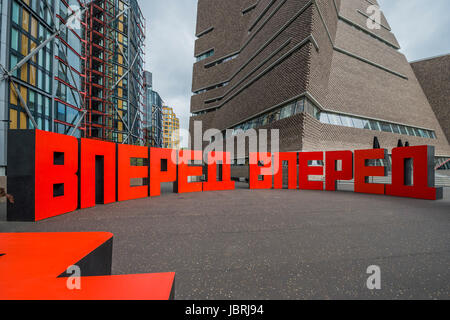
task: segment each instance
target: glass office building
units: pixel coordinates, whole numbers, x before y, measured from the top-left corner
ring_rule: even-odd
[[[37,129],[71,135],[129,144],[144,144],[141,132],[142,110],[144,95],[143,77],[145,26],[145,21],[136,0],[1,0],[1,41],[0,54],[3,77],[0,82],[0,146],[2,150],[0,160],[0,166],[4,171],[6,164],[7,129]]]
[[[54,131],[52,120],[53,100],[53,65],[57,63],[54,42],[49,42],[25,63],[19,67],[15,66],[32,52],[41,43],[51,36],[55,27],[57,17],[52,13],[55,8],[54,1],[50,1],[47,7],[44,1],[27,1],[11,0],[10,4],[9,51],[9,59],[7,69],[12,71],[9,86],[9,129],[25,129],[34,127],[32,122],[34,119],[38,129],[50,131]],[[28,106],[29,113],[25,112]]]
[[[162,148],[163,146],[162,126],[163,126],[162,108],[164,103],[158,92],[153,90],[152,75],[150,72],[146,71],[144,74],[145,84],[145,92],[144,115],[145,120],[144,123],[143,130],[146,143],[147,146]]]

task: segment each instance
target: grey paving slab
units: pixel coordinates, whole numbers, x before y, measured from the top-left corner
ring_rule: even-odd
[[[423,299],[449,299],[450,292],[450,189],[445,189],[445,200],[436,202],[340,192],[273,190],[250,191],[241,183],[236,191],[177,195],[169,192],[169,185],[161,197],[118,203],[76,212],[37,223],[10,223],[0,220],[0,232],[40,232],[107,231],[115,234],[114,243],[113,270],[114,274],[176,271],[176,299]],[[367,268],[370,264],[381,267],[382,290],[372,292],[366,288]]]

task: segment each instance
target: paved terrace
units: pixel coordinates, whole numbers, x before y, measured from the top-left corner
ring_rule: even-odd
[[[45,232],[108,231],[115,234],[114,243],[113,273],[120,274],[176,271],[176,299],[349,299],[406,298],[423,299],[450,298],[450,189],[445,189],[445,200],[436,202],[340,192],[273,190],[249,191],[244,184],[239,184],[236,191],[177,195],[168,193],[156,198],[119,203],[76,212],[38,223],[14,223],[0,222],[0,232]],[[382,271],[382,290],[370,292],[366,287],[366,269],[371,265],[379,265]]]

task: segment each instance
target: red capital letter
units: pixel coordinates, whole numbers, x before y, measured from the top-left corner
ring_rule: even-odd
[[[35,182],[35,221],[41,220],[71,212],[76,210],[78,206],[78,179],[77,175],[78,167],[78,142],[76,138],[69,136],[36,130]]]
[[[386,186],[386,194],[394,196],[431,200],[438,200],[443,198],[443,188],[435,188],[434,153],[434,147],[428,146],[416,146],[414,147],[395,148],[392,152],[392,185]],[[411,182],[411,174],[414,176]]]
[[[112,143],[88,139],[81,139],[80,170],[80,205],[81,209],[93,207],[99,202],[102,204],[114,203],[116,199],[116,145]],[[99,187],[103,187],[101,190]]]
[[[350,151],[331,151],[326,153],[326,173],[325,177],[326,183],[326,191],[335,191],[337,188],[337,181],[348,180],[353,180],[353,153]],[[337,166],[339,159],[342,163],[342,169],[338,170]]]
[[[313,175],[318,176],[322,176],[324,171],[322,166],[309,166],[309,161],[323,161],[323,152],[300,152],[299,155],[299,172],[300,170],[299,186],[301,190],[324,190],[324,185],[322,181],[310,181],[309,176]]]
[[[272,168],[272,157],[271,153],[255,153],[251,152],[249,155],[250,164],[249,165],[249,189],[272,189],[272,178],[273,176],[271,172]],[[258,179],[262,175],[262,180]],[[260,167],[260,161],[263,164]]]
[[[202,192],[202,182],[198,182],[188,183],[188,177],[197,176],[203,176],[203,169],[202,165],[192,166],[188,165],[190,161],[202,161],[202,151],[185,151],[181,150],[183,151],[179,151],[179,156],[177,168],[177,180],[174,186],[174,192],[179,193]]]
[[[288,189],[297,189],[297,176],[298,178],[297,169],[297,153],[293,152],[287,152],[283,153],[278,153],[273,156],[275,157],[274,166],[276,166],[278,162],[278,169],[275,173],[274,180],[274,189],[283,189],[283,174],[284,169],[283,162],[287,162],[288,166],[287,171],[288,169]]]
[[[211,191],[234,190],[235,188],[235,182],[231,180],[231,156],[229,152],[223,152],[213,151],[208,154],[207,165],[208,163],[208,181],[203,184],[203,191]],[[219,179],[217,178],[218,174],[218,167],[220,164],[222,169],[219,173]]]
[[[176,160],[176,150],[169,149],[151,148],[150,151],[150,196],[152,197],[161,195],[161,183],[170,182],[175,182],[177,177]]]
[[[383,166],[369,166],[369,162],[372,160],[379,159],[385,160],[387,157],[387,149],[373,149],[371,150],[359,150],[355,151],[355,192],[359,193],[378,194],[382,195],[385,194],[385,184],[379,184],[369,183],[369,177],[376,177],[380,176],[383,177],[387,175],[387,168]]]
[[[119,144],[118,147],[118,201],[134,200],[135,199],[144,198],[148,196],[148,185],[138,186],[131,187],[131,179],[144,179],[148,178],[149,171],[148,166],[132,166],[131,163],[132,159],[148,159],[149,149],[145,147],[129,145]]]

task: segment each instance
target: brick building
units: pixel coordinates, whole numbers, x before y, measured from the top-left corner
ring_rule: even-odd
[[[143,77],[145,22],[137,0],[96,0],[92,1],[80,0],[2,0],[0,4],[0,100],[0,176],[6,175],[7,159],[7,131],[19,129],[37,129],[82,137],[133,144],[143,144],[140,131],[142,119],[141,109],[144,97]]]
[[[390,150],[397,146],[399,140],[415,145],[432,145],[436,147],[436,156],[450,158],[450,145],[410,65],[403,54],[399,52],[400,46],[383,14],[376,28],[369,29],[367,10],[376,0],[228,0],[199,0],[195,49],[196,62],[194,68],[192,91],[190,128],[193,132],[193,121],[203,121],[203,129],[216,128],[223,132],[231,128],[234,134],[251,129],[280,129],[280,151],[305,151],[373,148],[374,136],[378,138],[382,147]]]
[[[450,70],[450,54],[421,60],[410,63],[413,69],[417,78],[423,89],[447,138],[450,141]],[[450,163],[446,163],[445,167],[450,169]],[[439,159],[440,162],[444,163],[445,159]]]

